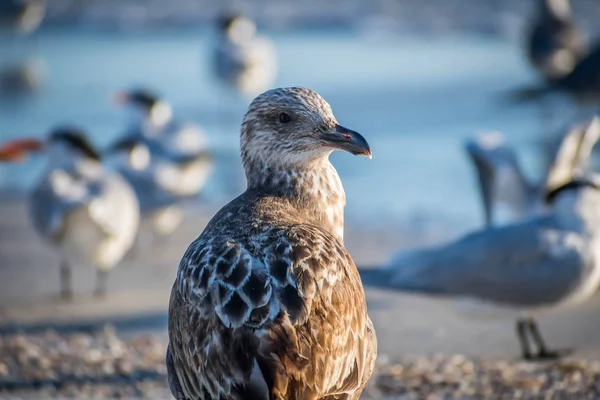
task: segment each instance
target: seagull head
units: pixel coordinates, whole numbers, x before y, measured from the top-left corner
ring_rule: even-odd
[[[270,89],[254,99],[242,121],[241,136],[241,148],[242,158],[246,169],[255,163],[268,167],[280,167],[287,168],[305,167],[315,161],[326,159],[333,150],[341,150],[371,158],[371,150],[365,138],[358,133],[340,125],[334,116],[330,106],[321,96],[312,90],[297,87]]]
[[[221,33],[234,43],[242,43],[253,38],[256,34],[256,25],[251,19],[235,13],[226,13],[220,16],[218,24]]]
[[[36,138],[21,138],[9,141],[0,146],[0,161],[14,162],[23,160],[29,153],[44,151],[48,153],[50,158],[59,163],[64,163],[77,158],[96,161],[100,161],[100,155],[88,140],[83,132],[79,128],[66,126],[54,129],[50,134],[47,139],[43,141]]]
[[[172,109],[170,104],[151,91],[144,89],[132,89],[134,90],[117,92],[114,97],[114,102],[119,106],[128,106],[134,113],[136,118],[147,120],[154,125],[160,126],[165,124],[171,120],[172,116]]]

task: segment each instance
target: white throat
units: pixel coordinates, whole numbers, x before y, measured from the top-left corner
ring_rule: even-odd
[[[346,201],[345,193],[339,176],[326,155],[315,159],[311,162],[296,164],[296,167],[277,164],[273,167],[254,159],[245,163],[246,173],[249,189],[256,188],[290,200],[303,210],[307,212],[310,218],[314,218],[316,224],[320,225],[342,240],[344,231],[344,209]]]

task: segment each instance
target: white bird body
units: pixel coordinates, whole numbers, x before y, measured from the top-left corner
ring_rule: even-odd
[[[67,259],[74,260],[73,264],[94,266],[101,269],[110,269],[116,264],[131,245],[136,232],[139,218],[138,204],[134,192],[121,176],[114,172],[108,171],[98,162],[90,160],[78,160],[70,165],[56,166],[51,162],[32,193],[31,202],[32,216],[34,225],[42,236],[59,247]]]
[[[69,128],[54,131],[46,143],[48,161],[45,169],[33,190],[30,199],[30,214],[33,225],[39,235],[56,248],[61,255],[63,280],[62,295],[71,298],[72,292],[70,285],[72,267],[93,267],[98,271],[97,294],[104,295],[105,289],[106,273],[117,265],[132,245],[138,229],[139,221],[139,205],[133,190],[119,174],[103,166],[98,155],[79,131]]]

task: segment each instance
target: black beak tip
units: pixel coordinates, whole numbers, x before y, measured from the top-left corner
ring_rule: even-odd
[[[366,146],[365,150],[357,151],[353,151],[352,154],[358,156],[365,156],[369,158],[370,159],[372,159],[372,153],[370,148],[367,144],[367,148]]]
[[[372,153],[369,145],[365,138],[357,132],[346,128],[340,125],[336,125],[336,132],[344,137],[349,140],[350,145],[345,149],[354,155],[360,155],[368,157],[370,160],[372,157]]]

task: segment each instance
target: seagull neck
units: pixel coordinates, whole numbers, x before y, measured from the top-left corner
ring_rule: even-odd
[[[246,173],[248,184],[248,190],[254,190],[273,196],[284,198],[306,215],[315,224],[323,227],[339,238],[343,240],[345,193],[339,175],[326,157],[301,166],[281,166],[253,165]]]

